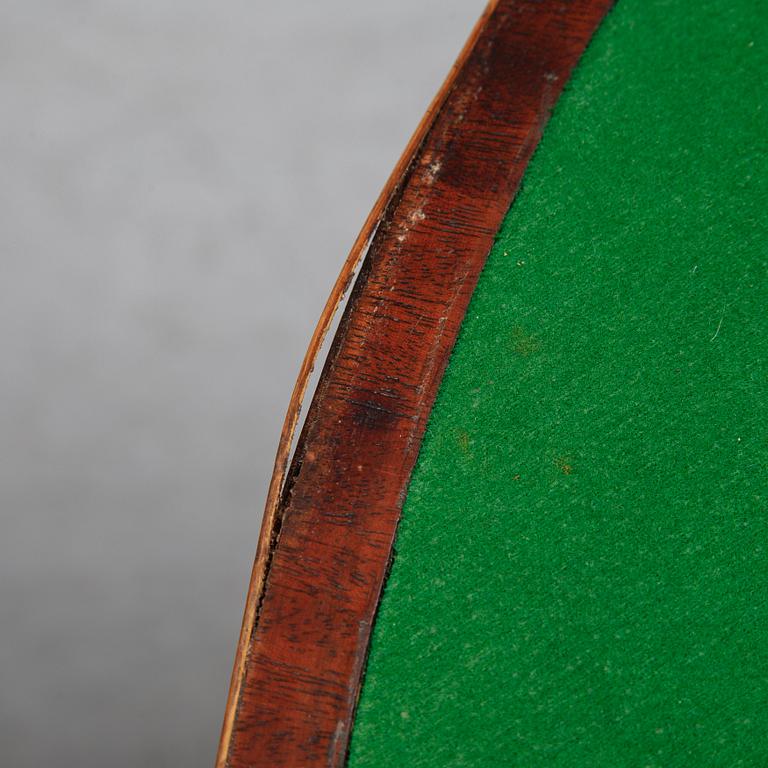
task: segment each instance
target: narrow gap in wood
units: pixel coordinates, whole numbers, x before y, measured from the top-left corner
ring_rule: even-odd
[[[360,273],[362,265],[379,228],[377,224],[367,241],[352,271],[348,285],[342,296],[330,322],[324,339],[318,351],[312,366],[303,400],[299,408],[299,414],[295,429],[292,436],[290,449],[287,459],[287,466],[291,468],[297,448],[311,404],[315,396],[327,360],[340,323],[353,292]]]

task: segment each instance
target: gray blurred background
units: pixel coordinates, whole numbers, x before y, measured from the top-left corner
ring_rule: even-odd
[[[0,13],[0,763],[6,767],[212,766],[268,477],[288,396],[312,328],[343,258],[390,170],[485,4],[482,0],[296,0],[292,2],[129,0],[1,0]]]

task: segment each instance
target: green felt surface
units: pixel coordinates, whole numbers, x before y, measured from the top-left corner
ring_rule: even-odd
[[[482,275],[438,397],[405,505],[392,571],[379,613],[350,749],[351,768],[398,766],[767,766],[768,760],[768,447],[766,424],[768,336],[768,119],[768,4],[762,0],[620,0],[594,40],[556,110]]]

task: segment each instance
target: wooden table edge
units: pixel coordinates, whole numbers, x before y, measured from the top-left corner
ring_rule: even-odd
[[[485,46],[493,46],[495,28],[514,17],[515,39],[525,39],[527,35],[567,49],[562,51],[525,51],[519,60],[529,68],[530,86],[515,94],[518,125],[508,136],[488,136],[484,154],[508,164],[503,181],[491,193],[493,232],[497,230],[515,194],[550,111],[573,67],[612,4],[611,0],[579,0],[575,2],[492,0],[478,21],[446,79],[427,110],[369,214],[344,263],[314,331],[291,396],[279,442],[244,610],[216,761],[216,768],[287,764],[251,754],[247,761],[231,752],[238,719],[243,719],[243,690],[261,606],[270,587],[268,578],[273,557],[281,545],[279,529],[304,458],[317,452],[314,446],[328,440],[328,430],[313,433],[306,425],[297,444],[290,473],[288,467],[291,446],[312,370],[334,317],[358,270],[359,274],[317,388],[307,422],[326,406],[330,384],[341,362],[338,353],[362,306],[361,301],[372,279],[371,262],[393,242],[385,236],[407,220],[412,223],[409,231],[424,226],[422,208],[403,194],[416,173],[427,147],[434,167],[449,165],[462,151],[458,144],[444,141],[428,147],[436,125],[450,111],[452,120],[461,120],[480,90],[496,87],[501,73],[486,61],[478,67],[478,51]],[[402,503],[429,412],[468,302],[494,236],[487,237],[482,258],[473,257],[471,273],[465,275],[466,288],[451,306],[443,306],[443,315],[452,314],[450,330],[437,324],[417,342],[438,351],[424,371],[429,380],[418,384],[426,393],[405,416],[418,426],[408,438],[409,459],[398,476],[392,478]],[[345,758],[354,710],[354,702],[345,722],[333,729],[339,733],[320,761],[309,757],[300,764],[341,765]],[[348,669],[355,703],[365,660],[365,652]],[[383,555],[375,598],[377,604],[391,551]],[[362,640],[366,653],[372,621],[371,617]],[[296,733],[288,739],[311,741],[314,737]],[[454,187],[465,183],[458,174],[448,181]],[[401,299],[396,282],[392,287],[393,301]],[[365,360],[355,374],[365,378]],[[458,239],[465,235],[459,231],[448,234]],[[358,339],[358,347],[365,347],[365,339]]]

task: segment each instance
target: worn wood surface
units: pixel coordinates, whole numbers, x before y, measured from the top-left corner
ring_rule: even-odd
[[[477,23],[438,92],[430,104],[383,187],[354,242],[335,282],[311,337],[292,392],[280,436],[267,496],[260,535],[250,581],[225,712],[215,768],[225,768],[238,704],[245,675],[245,666],[258,608],[281,514],[281,504],[292,443],[310,378],[338,309],[353,280],[355,272],[366,254],[373,235],[381,222],[391,210],[391,204],[395,200],[407,178],[407,172],[435,119],[439,113],[478,37],[498,0],[492,0]]]
[[[372,625],[390,559],[401,508],[432,404],[470,298],[498,228],[510,204],[551,109],[573,67],[612,0],[500,0],[489,7],[450,79],[381,209],[381,219],[338,330],[274,514],[262,530],[260,576],[252,582],[246,619],[218,763],[236,768],[259,766],[340,766],[344,762]]]

